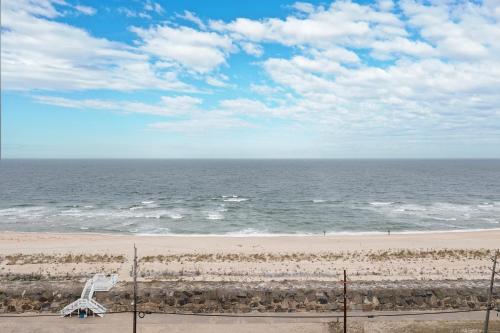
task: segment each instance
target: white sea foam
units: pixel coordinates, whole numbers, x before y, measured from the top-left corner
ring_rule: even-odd
[[[247,198],[243,198],[236,195],[228,196],[223,195],[222,197],[224,202],[241,202],[246,201],[249,199]]]
[[[456,218],[447,218],[437,217],[433,217],[431,216],[430,218],[435,220],[444,221],[455,221],[458,219]]]
[[[370,202],[370,205],[375,206],[386,206],[394,204],[394,202]]]
[[[79,209],[75,208],[71,208],[71,209],[60,211],[58,215],[62,216],[66,216],[81,217],[86,215],[86,213],[84,213]]]
[[[48,207],[40,206],[24,206],[22,207],[15,207],[3,209],[0,209],[0,216],[2,216],[15,219],[15,218],[32,219],[40,218],[45,216],[52,211]]]
[[[311,201],[313,201],[313,203],[323,203],[326,201],[322,199],[315,199]]]
[[[269,235],[269,232],[264,230],[260,230],[252,228],[246,228],[244,229],[239,231],[229,232],[225,234],[225,235],[237,237],[240,236],[249,236],[254,235],[258,236],[265,235]]]
[[[323,237],[323,233],[310,233],[306,232],[288,233],[273,233],[268,231],[249,228],[250,230],[246,231],[244,230],[224,233],[210,234],[178,234],[172,233],[159,235],[157,234],[153,236],[187,237],[253,237],[251,236],[260,237]],[[397,235],[430,234],[453,233],[476,232],[480,232],[494,230],[500,230],[500,228],[478,228],[474,229],[454,229],[424,230],[402,231],[391,231],[391,234]],[[387,231],[334,231],[330,232],[326,232],[326,236],[370,236],[387,235]]]
[[[182,219],[184,216],[178,211],[169,211],[167,214],[168,217],[172,219]]]
[[[206,218],[209,220],[220,220],[224,219],[224,215],[217,211],[213,212],[210,212],[208,213]]]
[[[497,223],[486,220],[497,214],[500,214],[500,207],[494,203],[470,204],[458,204],[442,202],[438,202],[430,204],[417,204],[397,203],[390,205],[384,205],[372,206],[373,211],[387,215],[391,219],[411,218],[412,224],[417,225],[423,228],[433,227],[426,222],[426,220],[443,221],[445,222],[456,221],[456,225],[446,224],[442,225],[448,228],[452,228],[456,227],[469,229],[472,226],[479,226],[478,222],[482,221],[488,223]],[[440,226],[440,223],[433,226]]]
[[[231,197],[233,198],[227,198],[222,201],[229,202],[243,202],[248,200],[247,198],[243,198],[235,197],[237,198]]]

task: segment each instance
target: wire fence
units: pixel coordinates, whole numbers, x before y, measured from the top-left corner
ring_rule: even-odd
[[[142,311],[138,310],[137,312],[139,317],[142,318],[146,315],[165,315],[186,316],[209,317],[243,318],[260,318],[289,319],[335,319],[344,317],[341,315],[288,315],[262,314],[248,314],[226,313],[204,313],[182,312],[147,311]],[[425,315],[436,315],[462,313],[479,312],[487,311],[484,309],[470,309],[468,310],[456,310],[412,312],[400,313],[387,313],[365,314],[361,315],[355,314],[348,314],[346,318],[365,318],[388,317],[420,316]],[[22,314],[0,315],[0,318],[23,318],[46,317],[63,317],[59,314],[52,313],[50,314],[41,314]],[[113,311],[104,313],[107,315],[122,314],[127,313],[132,314],[135,312],[131,310],[126,310],[124,311]]]

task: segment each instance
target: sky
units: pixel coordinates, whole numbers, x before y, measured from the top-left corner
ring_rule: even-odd
[[[197,0],[174,1],[132,0],[1,0],[1,57],[2,153],[5,158],[500,158],[500,0],[470,1],[390,1],[269,1]]]

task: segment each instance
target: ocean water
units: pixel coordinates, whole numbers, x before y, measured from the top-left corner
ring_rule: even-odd
[[[1,160],[0,165],[0,231],[83,232],[138,234],[219,234],[228,235],[283,234],[359,233],[382,232],[424,232],[500,228],[500,160]]]

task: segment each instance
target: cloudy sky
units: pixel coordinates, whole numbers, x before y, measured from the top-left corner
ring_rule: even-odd
[[[183,1],[13,0],[1,0],[1,60],[3,151],[4,157],[147,158],[345,158],[500,157],[500,0],[470,1],[342,1],[328,2],[188,0]]]

